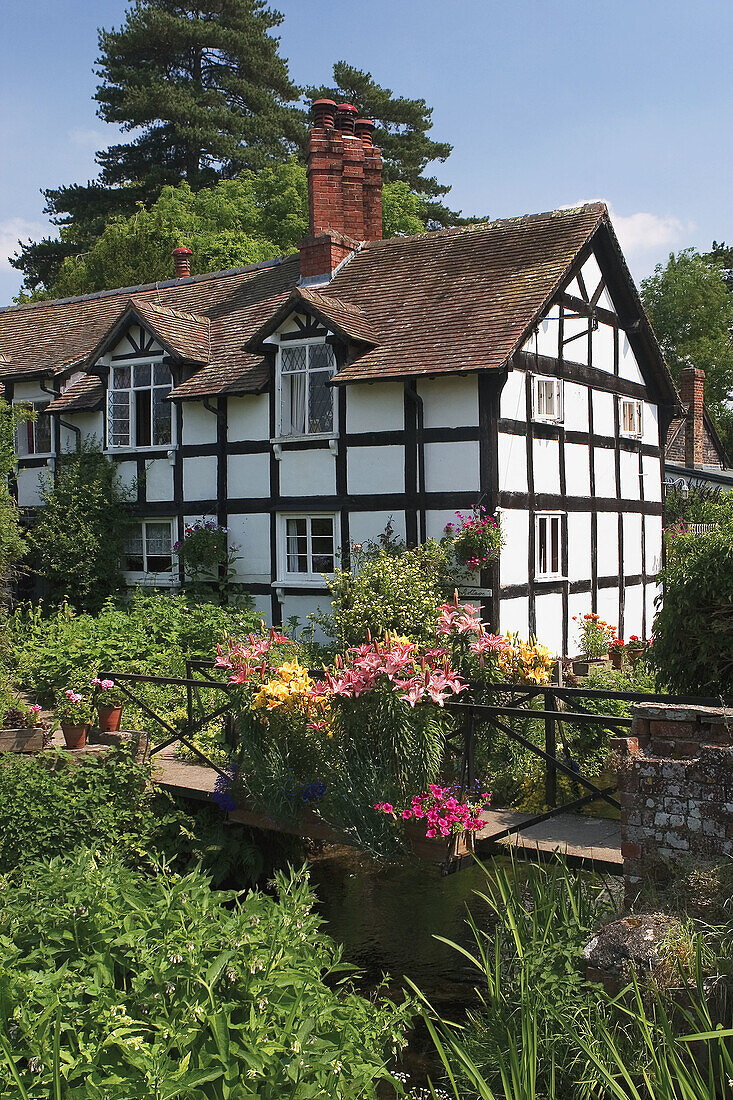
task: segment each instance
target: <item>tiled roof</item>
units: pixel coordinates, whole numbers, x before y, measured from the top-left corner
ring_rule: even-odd
[[[95,376],[85,375],[83,378],[70,386],[50,403],[46,411],[56,413],[90,410],[100,407],[104,396],[104,388],[100,379]]]
[[[262,342],[277,329],[278,325],[292,313],[301,310],[314,314],[333,332],[348,339],[374,346],[379,343],[380,339],[369,319],[360,306],[314,289],[298,287],[294,289],[280,307],[257,331],[247,342],[247,347],[254,352],[263,350]]]

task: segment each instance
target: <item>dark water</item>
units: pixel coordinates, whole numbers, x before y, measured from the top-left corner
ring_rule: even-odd
[[[488,906],[473,893],[484,886],[484,874],[477,865],[443,878],[438,868],[423,861],[411,860],[401,864],[380,865],[353,849],[332,847],[311,858],[310,876],[329,935],[344,947],[344,958],[364,971],[357,984],[365,992],[377,985],[385,973],[389,974],[393,991],[399,990],[407,976],[432,1000],[443,1007],[471,1002],[480,975],[462,955],[434,937],[441,936],[472,949],[474,938],[466,923],[468,905],[479,928],[489,929],[493,922]]]

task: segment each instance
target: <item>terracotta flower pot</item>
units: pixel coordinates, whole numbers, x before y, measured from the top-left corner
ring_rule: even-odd
[[[100,732],[119,732],[122,710],[122,705],[114,706],[100,706],[97,708],[98,718],[98,723]]]
[[[413,853],[419,858],[438,863],[443,863],[452,858],[458,858],[471,855],[474,849],[474,835],[472,831],[465,831],[448,837],[438,836],[431,838],[426,836],[427,824],[421,820],[416,822],[410,821],[405,823],[405,833]]]
[[[612,666],[619,671],[623,667],[624,659],[624,651],[619,647],[615,647],[609,650],[609,654]]]
[[[86,724],[78,725],[68,725],[62,724],[61,729],[68,749],[76,749],[84,747],[86,742],[88,727]]]

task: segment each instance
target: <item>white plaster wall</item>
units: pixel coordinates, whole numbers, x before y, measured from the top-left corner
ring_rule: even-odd
[[[603,308],[612,312],[617,313],[616,307],[610,295],[607,287],[604,287],[598,300],[598,305]]]
[[[588,365],[588,319],[584,317],[570,317],[566,311],[563,326],[563,356],[565,360],[583,365]],[[572,337],[577,337],[568,343]]]
[[[573,581],[591,579],[591,514],[584,512],[570,512],[567,517],[568,529],[568,562],[569,578]]]
[[[619,377],[642,384],[644,383],[644,379],[636,359],[629,343],[626,333],[619,331]]]
[[[426,537],[435,539],[439,541],[445,535],[445,528],[448,523],[455,523],[457,519],[455,510],[426,510]],[[351,523],[353,528],[353,512]]]
[[[626,640],[633,634],[642,637],[642,631],[643,585],[634,585],[625,589],[624,618],[624,632]]]
[[[622,498],[629,500],[640,500],[639,458],[638,454],[621,450],[620,455],[620,494]]]
[[[597,516],[597,568],[599,577],[618,576],[619,568],[618,545],[618,517],[616,513],[606,512],[599,512]]]
[[[93,436],[101,447],[104,443],[104,430],[103,413],[99,412],[84,412],[69,414],[61,418],[79,428],[82,434],[82,439],[91,439]],[[61,445],[63,451],[76,450],[76,434],[68,428],[61,426]]]
[[[521,638],[526,639],[529,633],[529,618],[528,599],[524,597],[500,600],[500,616],[499,631],[504,634],[518,632]]]
[[[642,565],[641,544],[641,514],[625,513],[623,517],[624,549],[624,575],[635,575],[641,573]]]
[[[581,268],[581,273],[589,296],[592,296],[602,277],[599,265],[594,254],[591,254]]]
[[[538,592],[535,600],[537,638],[540,643],[548,647],[554,655],[561,654],[563,649],[562,620],[562,596],[558,593],[548,593],[544,594]]]
[[[647,574],[656,574],[661,568],[662,544],[662,517],[646,515],[644,524],[645,538],[645,561]]]
[[[458,441],[460,442],[430,443],[425,445],[425,477],[427,492],[446,491],[470,491],[479,489],[479,445],[477,441]],[[396,491],[390,486],[389,491]]]
[[[30,381],[28,382],[17,382],[14,384],[13,397],[13,402],[45,401],[50,402],[54,396],[42,390],[38,381]]]
[[[614,395],[605,391],[593,390],[593,404],[594,434],[615,437],[614,410]]]
[[[563,424],[568,431],[588,431],[588,388],[583,385],[565,380],[563,384]]]
[[[566,491],[569,496],[590,497],[590,489],[589,449],[587,445],[581,444],[565,443],[565,461]]]
[[[404,426],[404,391],[401,383],[370,383],[346,386],[347,426],[348,433],[358,433],[393,430],[402,430]]]
[[[298,595],[290,593],[286,589],[283,594],[282,611],[283,624],[287,625],[287,621],[291,616],[295,616],[300,620],[297,628],[299,635],[304,629],[308,637],[310,632],[310,624],[307,616],[316,613],[320,610],[327,614],[331,612],[331,595],[326,591],[312,595]],[[322,643],[326,638],[318,628],[315,633],[315,640]]]
[[[583,297],[578,280],[576,277],[563,289],[570,295],[579,298]]]
[[[18,503],[20,507],[35,507],[42,504],[41,490],[42,486],[42,478],[45,472],[50,476],[50,470],[45,467],[37,468],[20,468],[17,472],[17,481]]]
[[[263,594],[249,594],[254,606],[254,610],[258,617],[264,621],[267,627],[272,626],[272,613],[271,596]]]
[[[270,520],[268,514],[231,514],[228,520],[229,537],[230,545],[238,547],[238,559],[235,563],[235,580],[239,582],[270,581]]]
[[[438,378],[418,382],[418,392],[423,401],[424,427],[453,427],[476,426],[478,422],[478,386],[476,374],[460,377]]]
[[[182,401],[183,422],[182,443],[190,445],[200,445],[216,443],[217,435],[217,416],[205,408],[203,402]]]
[[[526,377],[525,372],[518,370],[510,370],[500,395],[500,417],[521,421],[526,421]]]
[[[229,497],[268,497],[270,493],[269,481],[270,457],[268,453],[259,454],[228,455],[227,462],[228,493]]]
[[[335,495],[336,489],[335,456],[326,448],[306,451],[292,450],[282,451],[280,463],[280,491],[282,496],[305,497],[323,495]]]
[[[616,497],[615,464],[614,451],[608,448],[595,447],[594,452],[595,492],[596,497]]]
[[[183,459],[183,492],[185,501],[216,499],[217,493],[217,456],[198,456]]]
[[[134,491],[137,479],[137,464],[133,461],[125,461],[116,463],[116,469],[123,486],[129,490]]]
[[[527,460],[526,441],[525,437],[505,434],[499,431],[498,438],[499,490],[505,491],[527,492],[528,487],[527,478]]]
[[[652,636],[654,620],[658,610],[656,602],[657,597],[661,594],[661,586],[653,584],[646,584],[646,591],[647,619],[647,638]]]
[[[585,614],[592,611],[592,599],[591,592],[585,593],[569,593],[568,600],[569,621],[568,636],[568,654],[574,656],[580,652],[580,635],[579,622],[574,620],[574,616],[578,621]]]
[[[349,525],[350,539],[352,543],[365,543],[369,541],[377,541],[379,537],[384,531],[391,519],[394,537],[405,540],[406,534],[405,513],[401,511],[388,512],[384,511],[373,511],[369,512],[351,512],[349,516]]]
[[[648,402],[643,402],[642,415],[642,441],[646,444],[654,446],[659,446],[659,431],[658,410],[657,406]]]
[[[642,455],[643,471],[644,497],[648,501],[660,502],[662,498],[662,477],[661,460],[659,457]]]
[[[502,509],[500,515],[501,528],[505,541],[501,551],[500,566],[500,580],[502,585],[510,585],[528,583],[528,554],[529,514],[526,510],[514,509]]]
[[[600,321],[597,329],[592,332],[592,364],[594,369],[602,370],[610,374],[614,373],[614,331],[612,327]]]
[[[598,590],[598,612],[601,619],[605,621],[616,630],[618,625],[619,611],[619,589],[616,587],[612,588],[603,588]]]
[[[166,459],[153,459],[145,463],[146,479],[146,498],[148,502],[168,501],[173,499],[173,466],[170,461]],[[214,496],[216,495],[215,488],[216,483],[214,479]]]
[[[559,445],[557,440],[545,439],[533,439],[533,457],[534,489],[536,493],[548,493],[559,494],[560,490],[559,463]]]
[[[539,354],[558,358],[559,346],[559,307],[555,304],[548,312],[540,324],[537,336],[537,344],[536,349]],[[531,351],[535,350],[534,340],[531,340]]]
[[[349,448],[347,455],[347,489],[349,493],[366,495],[385,492],[400,493],[404,492],[404,448],[399,446]]]
[[[227,401],[228,437],[229,441],[261,440],[270,438],[269,421],[269,394],[234,398],[230,396]]]
[[[129,355],[138,356],[138,352],[126,335],[112,348],[108,350],[114,355]],[[154,340],[148,352],[151,358],[161,355],[164,349],[157,341]],[[132,325],[129,331],[135,339],[142,345],[142,338],[144,330],[138,325]],[[145,339],[148,340],[149,334],[145,331]]]

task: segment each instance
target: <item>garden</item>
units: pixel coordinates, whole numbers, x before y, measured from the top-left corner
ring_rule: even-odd
[[[313,821],[365,855],[374,871],[413,865],[414,854],[438,862],[468,853],[487,808],[545,809],[544,763],[530,746],[544,744],[542,726],[531,718],[555,673],[553,656],[538,640],[491,633],[461,590],[501,549],[501,523],[482,512],[458,516],[442,540],[407,549],[387,530],[377,543],[355,548],[351,569],[338,570],[331,584],[331,608],[311,622],[267,630],[231,582],[231,546],[215,523],[192,524],[179,548],[188,584],[180,594],[100,588],[94,574],[110,579],[108,545],[73,572],[82,537],[67,523],[67,586],[58,559],[48,559],[43,600],[9,603],[3,624],[0,712],[3,734],[37,739],[34,751],[0,756],[0,1096],[67,1099],[390,1097],[518,1100],[608,1098],[706,1100],[733,1095],[731,867],[687,867],[666,891],[650,883],[636,913],[627,914],[619,888],[608,879],[574,871],[559,857],[541,867],[497,857],[472,868],[467,914],[454,943],[444,942],[462,982],[460,999],[447,1006],[424,973],[416,981],[407,955],[401,974],[368,983],[324,926],[306,862],[317,880],[318,851],[288,836],[239,824],[227,812],[249,810],[298,833]],[[653,645],[616,638],[614,627],[590,612],[575,622],[584,689],[732,695],[733,534],[725,515],[713,532],[696,537],[676,515],[667,534],[666,600],[656,620]],[[152,766],[115,727],[166,739],[171,728],[189,743],[178,750],[190,761],[201,751],[221,769],[214,805],[174,799],[152,783]],[[47,491],[103,517],[123,503],[99,454],[89,452]],[[557,720],[557,757],[592,779],[609,774],[611,725]],[[472,779],[464,769],[462,702],[495,700],[498,684],[520,703],[506,733],[476,738]],[[178,684],[196,666],[226,686],[227,712],[215,716],[222,696],[202,680],[190,699]],[[53,727],[63,726],[69,747],[104,734],[111,748],[86,754],[48,745]],[[579,699],[587,713],[629,716],[630,704],[587,696]],[[558,777],[558,802],[571,802],[578,792],[567,770]],[[614,948],[613,981],[599,978],[599,952]],[[417,928],[428,912],[412,908],[405,890],[401,918]],[[45,533],[41,525],[27,551],[40,572]],[[96,485],[94,493],[71,492],[81,479]],[[427,863],[420,880],[436,883],[438,872]],[[6,571],[17,552],[7,540]]]

